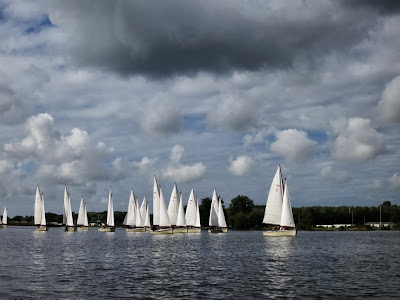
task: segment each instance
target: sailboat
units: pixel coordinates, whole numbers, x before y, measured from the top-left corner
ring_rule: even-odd
[[[155,196],[159,195],[159,199],[155,201],[153,201],[153,206],[155,202],[156,203],[160,204],[158,208],[153,207],[153,212],[154,214],[157,210],[158,212],[158,224],[156,224],[154,220],[154,225],[159,225],[151,231],[151,233],[156,234],[172,234],[173,232],[170,220],[169,219],[167,210],[162,190],[161,186],[157,187],[157,192],[153,192]],[[154,219],[154,215],[153,213],[153,217]]]
[[[7,207],[5,207],[3,214],[3,221],[0,216],[0,228],[6,227],[7,226],[8,212]]]
[[[82,195],[81,200],[80,207],[78,215],[77,224],[77,230],[87,230],[89,229],[88,224],[88,220],[86,204]]]
[[[126,217],[126,221],[125,225],[127,226],[126,231],[129,232],[145,232],[144,222],[142,220],[142,216],[139,207],[137,199],[134,194],[133,189],[131,191],[128,207],[128,211]]]
[[[114,232],[115,230],[114,218],[113,203],[111,190],[111,186],[110,188],[109,193],[108,207],[107,214],[107,218],[106,225],[103,227],[99,228],[99,231],[104,232]]]
[[[200,215],[198,200],[197,195],[196,197],[196,205],[195,216],[194,220],[193,225],[192,227],[188,228],[188,233],[201,233]]]
[[[173,228],[173,233],[187,233],[188,231],[187,225],[186,223],[184,210],[182,200],[182,193],[180,193],[180,195],[178,205],[178,211],[176,223],[176,227]]]
[[[210,229],[208,231],[211,233],[227,233],[228,230],[226,222],[222,205],[222,200],[221,198],[217,196],[216,190],[214,187],[214,189],[210,211],[209,222]]]
[[[63,224],[65,224],[65,231],[76,231],[76,227],[74,226],[72,212],[70,198],[70,194],[68,193],[66,185],[65,184],[64,195],[64,207],[63,220]]]
[[[266,236],[296,236],[297,230],[295,229],[295,225],[292,212],[287,181],[285,178],[285,185],[283,185],[281,170],[280,165],[279,165],[276,172],[272,182],[266,204],[265,212],[263,222],[266,224],[279,225],[279,228],[272,230],[265,231],[262,233]]]
[[[144,196],[140,209],[140,213],[143,221],[143,226],[144,224],[145,231],[150,231],[151,228],[149,211],[148,209],[148,205],[146,200],[146,196]]]
[[[170,199],[168,207],[168,216],[172,226],[175,227],[176,225],[178,215],[179,205],[179,198],[178,191],[176,183],[175,182],[173,189],[171,193]]]
[[[39,231],[48,231],[48,226],[47,228],[46,222],[44,204],[44,200],[43,195],[40,191],[39,186],[37,186],[34,209],[34,223],[37,227],[36,230]]]
[[[193,227],[196,213],[196,205],[194,193],[194,189],[192,187],[189,197],[188,202],[186,208],[185,218],[186,220],[186,224],[188,227],[189,228]]]

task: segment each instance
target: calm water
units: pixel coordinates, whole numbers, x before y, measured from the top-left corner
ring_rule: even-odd
[[[63,232],[62,228],[52,228],[47,232],[36,232],[33,227],[9,227],[0,230],[0,298],[15,298],[86,299],[90,298],[105,299],[116,298],[157,299],[307,299],[398,298],[400,294],[400,231],[358,232],[299,232],[296,238],[285,237],[281,238],[265,237],[258,231],[231,231],[226,234],[210,234],[204,230],[201,234],[152,235],[147,233],[129,233],[117,229],[115,233],[99,232],[93,228],[86,232]]]

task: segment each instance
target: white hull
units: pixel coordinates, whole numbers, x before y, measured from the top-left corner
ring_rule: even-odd
[[[190,233],[201,233],[201,228],[188,228],[187,232]]]
[[[126,228],[126,232],[146,232],[146,230],[143,226],[142,228]]]
[[[101,227],[103,228],[99,228],[98,231],[101,232],[115,232],[115,227]]]
[[[82,227],[77,227],[77,231],[85,231],[89,230],[89,227],[88,226],[84,226]]]
[[[48,231],[48,227],[46,226],[40,226],[42,227],[38,227],[37,226],[36,231]]]
[[[173,228],[173,232],[174,234],[177,233],[188,233],[188,228],[182,227],[184,228]]]
[[[76,231],[76,227],[70,226],[66,227],[65,226],[65,231]]]
[[[173,229],[171,228],[162,228],[158,229],[150,231],[153,234],[171,234],[173,233]]]
[[[276,237],[281,236],[290,236],[295,237],[297,233],[297,230],[295,229],[291,230],[278,230],[264,231],[263,234],[265,236],[272,236]]]
[[[211,228],[213,229],[209,229],[208,232],[211,233],[226,233],[228,232],[228,228]]]

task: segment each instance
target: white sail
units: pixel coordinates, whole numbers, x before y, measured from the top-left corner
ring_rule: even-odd
[[[182,227],[186,227],[186,223],[184,210],[182,200],[182,194],[180,194],[180,197],[178,205],[178,213],[177,217],[176,226]]]
[[[144,221],[145,222],[146,217],[146,213],[147,205],[146,196],[144,196],[140,209],[140,213],[142,217],[142,218]]]
[[[34,224],[36,225],[40,224],[41,220],[42,208],[42,200],[41,193],[38,185],[37,187],[35,199],[34,210]]]
[[[139,206],[139,203],[136,197],[135,200],[135,208],[136,206],[135,212],[136,216],[135,217],[135,226],[138,227],[144,227],[144,219],[142,217]]]
[[[278,225],[280,224],[282,208],[283,196],[283,185],[280,165],[279,165],[276,172],[271,185],[266,204],[264,217],[263,219],[263,223],[270,224]]]
[[[196,212],[193,226],[199,228],[201,227],[200,221],[200,217],[199,206],[197,196],[196,199]]]
[[[109,195],[108,207],[107,214],[107,220],[106,225],[112,227],[114,227],[114,218],[113,203],[111,189],[111,187],[110,186]]]
[[[8,212],[7,207],[4,208],[3,217],[3,221],[2,223],[5,225],[7,225]],[[1,223],[1,220],[0,222]]]
[[[67,206],[65,207],[66,217],[66,226],[74,226],[72,213],[70,197],[70,195],[68,192]]]
[[[125,225],[130,226],[135,226],[136,222],[136,206],[134,193],[132,188],[130,195],[128,206],[128,210],[126,216],[126,221]]]
[[[178,215],[179,205],[179,197],[176,182],[171,193],[170,199],[168,207],[168,214],[171,224],[172,225],[176,225]]]
[[[160,225],[160,193],[157,181],[155,176],[154,175],[153,192],[153,225]]]
[[[209,226],[219,226],[218,221],[218,207],[219,205],[217,196],[215,187],[214,189],[210,210],[209,222]]]
[[[226,228],[227,226],[225,218],[224,211],[222,205],[222,201],[220,197],[218,201],[219,202],[218,217],[218,225],[219,227]]]
[[[145,227],[151,227],[150,217],[148,205],[146,205],[145,221],[144,223]]]
[[[85,227],[89,226],[88,222],[88,218],[87,211],[86,202],[84,202],[84,219],[83,226],[87,226]]]
[[[186,222],[187,226],[193,226],[196,213],[196,204],[194,194],[194,190],[192,187],[188,201],[188,203],[186,209],[186,216],[185,214]]]
[[[160,196],[159,201],[160,206],[159,209],[159,224],[157,225],[164,227],[170,227],[171,225],[168,215],[166,205],[164,199],[163,193],[161,187],[159,187]]]
[[[45,208],[44,205],[44,196],[42,192],[41,199],[41,214],[40,225],[42,226],[46,226]]]
[[[85,202],[82,195],[81,199],[79,211],[78,215],[77,224],[77,225],[84,226],[88,226],[86,225],[85,224],[85,216],[87,221],[86,207],[85,209]]]
[[[283,198],[282,211],[280,223],[280,226],[285,227],[295,227],[291,205],[287,181],[285,178],[285,186]]]

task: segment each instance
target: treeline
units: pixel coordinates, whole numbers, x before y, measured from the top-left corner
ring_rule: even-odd
[[[309,230],[318,225],[347,224],[354,224],[359,227],[363,226],[368,222],[391,222],[395,224],[395,227],[400,228],[400,206],[391,204],[390,201],[386,201],[378,207],[358,206],[351,206],[329,207],[323,206],[301,207],[292,207],[296,227],[301,230]],[[240,195],[232,199],[228,207],[224,207],[225,217],[229,228],[234,229],[261,229],[266,227],[262,223],[265,207],[264,205],[254,205],[254,201],[246,196]],[[211,197],[201,199],[199,206],[202,227],[207,227],[209,222],[209,215],[211,204]],[[33,216],[16,216],[13,218],[8,218],[10,225],[33,225]],[[89,223],[106,222],[107,212],[88,212],[88,217]],[[47,223],[62,223],[62,216],[50,212],[46,213]],[[126,212],[114,211],[114,218],[116,225],[122,227]],[[74,220],[77,220],[77,214],[73,213]]]

